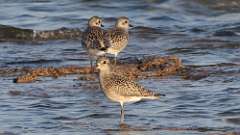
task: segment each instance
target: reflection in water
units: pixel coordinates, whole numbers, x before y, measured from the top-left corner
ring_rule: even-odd
[[[128,125],[124,123],[120,123],[119,127],[120,129],[120,134],[123,135],[128,135],[129,133],[129,126]]]
[[[206,133],[206,132],[214,134],[220,134],[226,132],[228,132],[222,128],[214,128],[196,127],[191,127],[187,128],[181,127],[166,127],[162,126],[154,127],[149,127],[149,125],[147,125],[143,127],[136,127],[129,125],[125,123],[121,123],[117,129],[105,129],[106,133],[112,134],[113,133],[118,132],[122,135],[126,135],[134,133],[141,134],[148,133],[149,131],[152,132],[156,133],[165,132],[179,133],[183,132],[196,133]]]

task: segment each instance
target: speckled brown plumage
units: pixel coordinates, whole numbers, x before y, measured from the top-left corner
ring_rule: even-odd
[[[98,49],[100,50],[105,48],[103,41],[103,30],[100,28],[95,26],[93,27],[89,27],[83,32],[82,41],[82,46],[87,49]]]
[[[126,98],[131,97],[147,98],[159,98],[159,94],[157,94],[149,90],[148,90],[136,83],[123,76],[113,73],[108,73],[110,74],[106,74],[101,77],[101,85],[104,91],[108,92],[109,91],[110,91],[119,96],[122,96]]]
[[[91,69],[92,67],[92,72],[94,71],[93,67],[93,63],[92,61],[97,58],[97,57],[105,54],[106,52],[105,53],[106,48],[104,44],[104,37],[103,39],[104,34],[103,30],[101,28],[102,24],[102,20],[101,18],[97,16],[94,16],[90,18],[88,22],[88,26],[86,30],[83,32],[82,37],[82,45],[87,51],[90,59]]]
[[[113,72],[115,71],[111,69],[110,60],[104,57],[103,58],[99,58],[97,62],[97,69],[101,70],[100,71],[99,74],[100,84],[106,96],[111,100],[115,102],[119,102],[121,106],[121,124],[124,120],[124,103],[129,102],[135,102],[139,101],[143,99],[152,99],[150,100],[158,99],[160,98],[160,94],[158,94],[146,89],[133,81],[119,74],[121,74],[122,73]]]
[[[108,47],[107,52],[107,53],[114,54],[116,58],[118,54],[119,53],[127,46],[129,37],[128,30],[130,25],[129,23],[129,19],[126,17],[119,17],[117,20],[116,24],[115,24],[114,28],[111,29],[106,31],[104,34],[104,44]]]
[[[122,29],[118,28],[113,28],[115,29],[108,30],[105,34],[105,43],[108,47],[109,45],[108,52],[108,53],[115,54],[113,55],[118,55],[118,53],[122,51],[127,45],[128,44],[128,40],[129,36],[128,31],[126,31]]]
[[[97,67],[100,71],[99,75],[100,83],[101,86],[103,90],[107,97],[114,101],[123,103],[126,102],[134,102],[138,101],[142,99],[158,99],[160,95],[155,93],[151,91],[146,89],[140,85],[131,80],[124,76],[119,72],[115,72],[111,67],[109,59],[108,59],[104,57],[103,58],[99,58],[97,62]]]

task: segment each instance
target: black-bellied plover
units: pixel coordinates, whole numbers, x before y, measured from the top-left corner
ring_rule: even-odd
[[[102,57],[97,60],[97,69],[99,69],[99,78],[101,87],[103,90],[106,96],[111,100],[115,102],[119,102],[121,106],[121,123],[123,123],[124,119],[124,103],[129,102],[136,102],[141,100],[148,99],[152,100],[159,99],[161,95],[163,95],[164,94],[155,93],[147,89],[146,89],[128,78],[121,75],[115,71],[114,73],[112,69],[111,68],[110,61],[106,57]]]
[[[93,72],[93,65],[92,61],[96,59],[97,57],[105,54],[106,46],[105,48],[104,41],[104,37],[103,39],[104,31],[100,28],[104,25],[102,25],[102,20],[101,18],[97,16],[94,16],[90,18],[88,22],[88,26],[86,30],[83,32],[82,37],[82,44],[83,48],[85,48],[88,52],[91,64],[91,68]]]
[[[119,17],[116,22],[114,28],[107,30],[104,35],[104,38],[106,46],[108,46],[107,51],[107,53],[112,54],[115,56],[115,64],[116,62],[117,56],[119,52],[120,52],[127,46],[128,42],[129,35],[128,32],[129,27],[133,27],[132,26],[129,22],[129,19],[126,17]]]

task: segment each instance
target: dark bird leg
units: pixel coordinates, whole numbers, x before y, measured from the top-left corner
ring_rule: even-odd
[[[114,63],[116,66],[117,62],[117,55],[115,53],[114,58]]]
[[[91,73],[94,73],[93,61],[90,57],[91,70]]]

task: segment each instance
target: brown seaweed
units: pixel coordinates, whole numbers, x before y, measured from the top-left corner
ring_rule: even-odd
[[[152,57],[141,58],[143,59],[137,61],[129,59],[125,60],[120,60],[120,61],[117,65],[112,64],[113,68],[116,72],[120,72],[130,78],[134,79],[150,77],[159,77],[176,74],[183,66],[180,59],[178,57],[174,56],[158,57],[160,56],[150,56]],[[54,68],[52,67],[42,68],[44,67],[29,69],[28,72],[24,75],[20,76],[15,79],[14,82],[19,83],[27,83],[35,81],[37,79],[42,76],[52,77],[56,78],[60,76],[71,74],[89,74],[91,73],[91,69],[90,67],[70,66],[65,67]],[[95,70],[95,74],[97,72],[96,68]]]
[[[9,41],[19,42],[22,41],[28,41],[32,42],[37,41],[56,40],[61,39],[78,39],[80,38],[82,33],[80,29],[76,28],[65,28],[65,27],[54,30],[38,31],[30,29],[27,29],[19,28],[7,25],[0,25],[0,41],[4,42]]]

